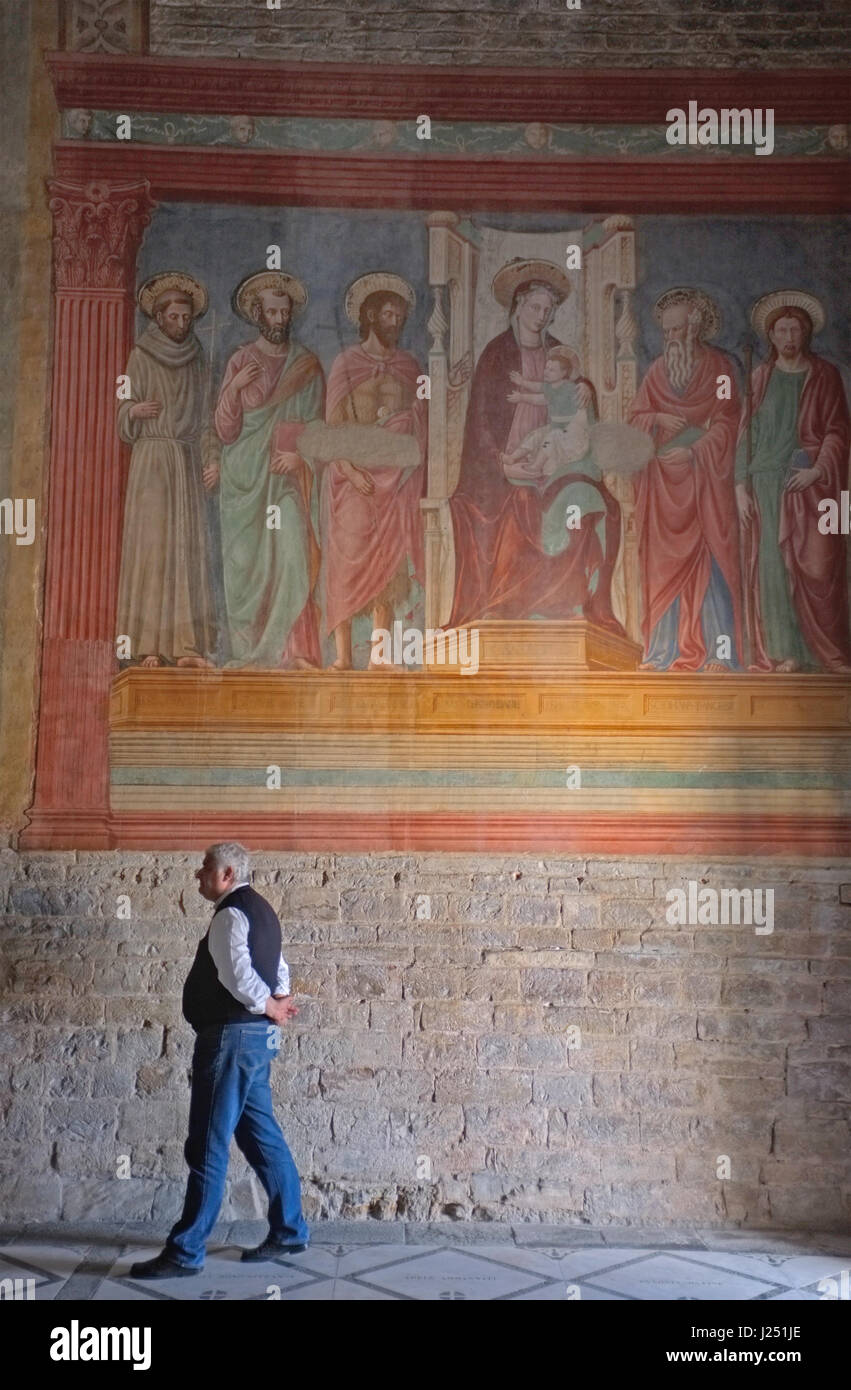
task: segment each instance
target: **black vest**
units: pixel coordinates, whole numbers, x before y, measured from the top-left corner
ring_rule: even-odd
[[[211,1025],[248,1022],[268,1023],[267,1016],[250,1012],[221,982],[208,945],[209,929],[198,946],[196,955],[183,989],[183,1015],[196,1032]],[[236,889],[218,904],[216,912],[226,907],[239,908],[249,921],[248,946],[253,968],[273,993],[276,987],[282,940],[280,923],[270,903],[248,885]]]

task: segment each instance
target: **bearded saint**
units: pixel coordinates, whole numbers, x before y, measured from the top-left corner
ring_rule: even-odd
[[[732,358],[706,342],[720,329],[720,317],[713,302],[699,290],[680,288],[666,292],[655,305],[655,316],[662,329],[664,353],[652,363],[634,399],[628,421],[652,437],[656,452],[639,478],[636,517],[638,526],[645,670],[714,671],[739,668],[742,660],[742,623],[737,518],[734,485],[734,461],[739,402]]]
[[[424,491],[427,418],[425,402],[417,398],[417,382],[423,371],[414,356],[397,345],[414,297],[414,290],[399,276],[377,271],[358,278],[348,289],[345,304],[348,319],[359,327],[360,342],[338,354],[329,373],[326,410],[328,426],[362,425],[382,427],[391,433],[413,435],[419,446],[420,464],[412,469],[370,465],[341,457],[325,465],[322,483],[321,524],[325,631],[334,633],[336,652],[333,670],[352,668],[352,618],[371,611],[373,633],[391,630],[395,611],[409,595],[412,572],[422,582],[424,575],[422,523],[419,503]],[[386,664],[371,657],[369,668],[387,670]]]
[[[234,311],[257,328],[257,337],[237,349],[228,361],[215,414],[216,431],[222,442],[220,507],[224,588],[231,652],[230,665],[268,668],[317,669],[321,663],[315,590],[319,572],[316,492],[312,470],[297,451],[297,440],[307,422],[323,417],[324,379],[318,358],[290,336],[293,313],[306,305],[307,291],[299,281],[284,272],[262,272],[244,279],[233,295]]]
[[[811,337],[824,326],[824,312],[817,298],[800,291],[779,291],[762,297],[752,309],[752,325],[770,341],[770,356],[753,372],[750,396],[744,410],[737,456],[736,479],[748,595],[748,625],[754,669],[789,672],[815,666],[836,672],[851,672],[846,536],[821,532],[819,506],[826,498],[837,502],[848,483],[848,460],[851,423],[838,368],[811,351]]]
[[[130,640],[130,660],[146,668],[168,665],[205,667],[212,664],[208,656],[215,646],[214,607],[209,582],[202,449],[203,424],[207,416],[206,376],[201,345],[191,326],[207,309],[207,291],[199,282],[181,272],[154,275],[139,290],[139,305],[150,321],[131,352],[126,370],[131,395],[119,405],[117,425],[120,438],[132,448],[125,504],[117,614],[117,634]]]

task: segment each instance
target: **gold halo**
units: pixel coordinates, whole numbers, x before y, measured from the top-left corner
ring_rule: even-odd
[[[571,360],[574,369],[577,376],[581,375],[582,369],[582,364],[581,359],[577,351],[569,345],[561,342],[555,342],[550,345],[547,350],[547,356],[550,356],[554,351],[559,350],[561,355],[568,355]]]
[[[701,304],[703,311],[704,326],[702,336],[705,341],[710,341],[716,337],[720,331],[722,322],[720,311],[715,303],[706,292],[689,286],[677,286],[666,291],[659,297],[654,305],[654,316],[657,323],[661,323],[661,315],[665,306],[663,302],[673,295],[685,295]]]
[[[533,259],[514,258],[499,270],[493,278],[491,289],[495,299],[506,309],[510,308],[517,287],[527,281],[543,281],[552,287],[559,296],[559,302],[563,302],[571,293],[571,284],[568,276],[560,267],[548,261]]]
[[[826,317],[822,304],[815,296],[805,291],[793,290],[781,290],[763,296],[753,304],[751,312],[751,322],[755,330],[767,338],[769,334],[766,325],[767,318],[778,309],[789,307],[801,309],[808,314],[812,324],[812,331],[814,335],[823,329]]]
[[[406,301],[409,307],[409,312],[413,311],[416,301],[416,295],[411,285],[401,277],[391,272],[369,272],[357,278],[347,289],[344,302],[345,312],[350,322],[358,327],[360,320],[360,310],[364,300],[372,294],[378,292],[395,293]]]
[[[147,317],[154,318],[155,305],[161,296],[170,290],[176,290],[191,297],[193,305],[193,318],[198,318],[207,312],[208,304],[208,294],[206,288],[195,278],[183,272],[162,272],[150,277],[139,289],[137,297],[140,307]]]
[[[302,311],[308,302],[308,292],[303,283],[295,277],[284,271],[264,271],[248,275],[234,290],[231,301],[234,312],[246,321],[256,325],[256,321],[252,318],[249,306],[249,299],[265,290],[272,290],[279,295],[287,295],[291,298],[293,316]]]

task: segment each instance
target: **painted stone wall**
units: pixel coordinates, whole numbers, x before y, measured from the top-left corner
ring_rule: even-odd
[[[300,855],[257,856],[255,883],[281,914],[293,989],[302,1008],[273,1070],[279,1113],[302,1175],[307,1213],[358,1218],[454,1219],[847,1229],[851,1206],[848,1160],[851,1089],[851,887],[847,868],[778,864],[769,870],[740,864],[435,855]],[[180,1016],[181,985],[210,913],[194,887],[194,856],[60,852],[20,857],[8,850],[1,855],[4,971],[0,1079],[8,1154],[0,1193],[5,1219],[173,1219],[182,1198],[191,1032]],[[774,932],[757,934],[752,926],[669,926],[667,893],[689,881],[716,887],[775,887]],[[232,1168],[226,1216],[252,1217],[261,1211],[241,1158]]]
[[[313,0],[308,8],[294,0],[281,0],[280,10],[269,10],[265,0],[151,0],[151,50],[157,53],[187,56],[196,54],[317,61],[365,61],[391,63],[527,64],[536,66],[631,67],[696,67],[837,66],[848,60],[849,36],[845,0],[811,0],[806,5],[787,0],[582,0],[580,9],[569,8],[564,0],[463,0],[357,0]]]

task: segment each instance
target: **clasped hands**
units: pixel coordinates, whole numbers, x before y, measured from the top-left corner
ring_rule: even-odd
[[[265,1009],[266,1015],[271,1018],[276,1025],[283,1025],[292,1017],[296,1016],[299,1012],[290,996],[270,995],[266,1002]]]

